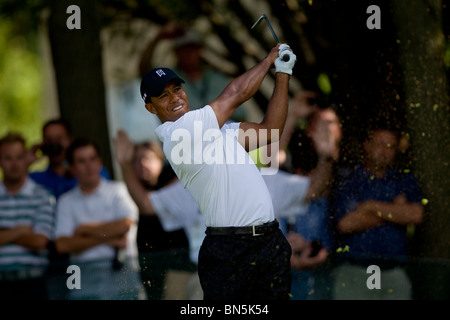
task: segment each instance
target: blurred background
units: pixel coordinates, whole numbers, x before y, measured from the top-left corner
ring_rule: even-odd
[[[157,125],[158,120],[145,111],[138,91],[140,78],[139,63],[147,46],[165,26],[172,23],[193,29],[202,36],[204,45],[203,63],[231,77],[239,75],[260,61],[276,43],[264,22],[254,29],[250,28],[263,12],[267,15],[281,42],[287,42],[298,56],[290,88],[292,96],[301,89],[319,92],[323,104],[335,104],[342,122],[343,138],[340,165],[351,166],[358,158],[359,137],[373,120],[382,120],[399,128],[407,139],[403,160],[404,170],[413,170],[420,182],[426,205],[426,220],[412,235],[415,244],[412,254],[419,262],[412,271],[427,298],[449,296],[450,264],[450,212],[450,105],[449,101],[450,67],[450,1],[444,0],[370,0],[211,0],[207,1],[145,0],[0,0],[0,136],[12,129],[24,133],[29,146],[42,140],[42,124],[48,119],[61,116],[69,120],[75,136],[90,136],[100,143],[105,166],[116,178],[120,178],[112,156],[112,140],[117,129],[128,125],[130,110],[135,107],[141,113],[138,117],[148,129],[139,131],[132,137],[135,141],[154,138],[152,127]],[[259,91],[246,107],[248,119],[256,121],[262,117],[272,90],[273,74],[269,75]],[[175,60],[170,41],[162,41],[153,54],[152,64],[156,66],[173,65]],[[378,5],[381,13],[381,29],[369,29],[366,24],[371,15],[366,9],[371,5]],[[71,4],[80,7],[81,29],[69,29],[66,24],[73,13],[66,10]],[[33,169],[45,168],[45,163],[33,164]]]

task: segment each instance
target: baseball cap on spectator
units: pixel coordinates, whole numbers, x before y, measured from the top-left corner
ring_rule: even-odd
[[[203,44],[203,40],[201,36],[196,32],[192,30],[186,30],[183,34],[175,40],[174,45],[175,48],[179,48],[183,46],[190,45],[195,45],[202,46]]]
[[[175,80],[182,84],[186,82],[181,78],[172,70],[168,68],[155,68],[143,76],[140,87],[141,96],[145,103],[149,103],[151,97],[157,97],[161,95],[166,85],[171,81]]]

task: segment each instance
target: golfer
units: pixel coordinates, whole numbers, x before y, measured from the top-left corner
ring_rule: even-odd
[[[248,154],[249,149],[269,144],[281,136],[288,110],[288,84],[297,58],[287,44],[277,44],[262,61],[232,81],[217,98],[204,107],[191,111],[188,98],[182,86],[183,80],[169,68],[155,68],[143,77],[140,90],[147,110],[158,116],[162,123],[155,131],[163,144],[164,153],[184,187],[191,193],[204,217],[206,225],[206,235],[199,253],[198,272],[205,300],[232,299],[288,299],[291,285],[290,266],[291,248],[282,233],[275,218],[271,197],[260,172]],[[228,121],[236,109],[256,93],[266,75],[273,66],[275,67],[275,85],[262,123],[241,122],[236,124]],[[287,63],[279,58],[286,53],[291,57]]]

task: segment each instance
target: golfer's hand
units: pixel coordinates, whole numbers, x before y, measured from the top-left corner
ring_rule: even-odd
[[[295,55],[287,44],[280,44],[278,48],[278,57],[275,61],[275,72],[279,72],[284,73],[291,75],[292,75],[292,70],[296,62],[296,55]],[[283,61],[282,58],[285,55],[289,55],[289,60],[287,61]]]
[[[282,44],[277,44],[277,45],[273,47],[269,53],[268,52],[267,58],[271,61],[272,67],[275,67],[275,61],[278,57],[279,52],[279,48],[281,45]]]
[[[118,130],[117,136],[114,140],[115,150],[115,157],[117,161],[120,165],[129,164],[131,164],[133,160],[134,152],[134,145],[124,130]]]

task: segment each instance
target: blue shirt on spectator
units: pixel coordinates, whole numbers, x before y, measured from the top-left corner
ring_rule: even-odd
[[[389,168],[383,177],[378,178],[370,173],[361,165],[357,165],[355,169],[350,171],[345,174],[335,190],[334,214],[337,223],[348,213],[355,210],[359,203],[368,200],[373,200],[391,202],[398,196],[402,194],[407,198],[408,202],[416,203],[421,201],[421,195],[419,186],[417,180],[412,174],[401,172],[393,168]],[[337,256],[353,259],[354,262],[361,261],[377,261],[377,263],[384,260],[389,263],[395,260],[400,261],[405,259],[407,255],[407,241],[406,226],[386,222],[381,225],[361,232],[341,235],[338,234],[338,245],[342,248],[348,248],[343,252]]]
[[[293,232],[300,234],[306,240],[310,242],[314,240],[320,240],[322,246],[330,250],[333,248],[333,236],[329,221],[329,205],[327,197],[320,197],[309,202],[306,212],[304,214],[296,215],[291,227]],[[288,234],[288,225],[291,219],[287,218],[280,218],[279,221],[280,227],[284,234]]]
[[[29,175],[35,182],[43,186],[51,192],[55,197],[57,199],[64,193],[70,190],[76,186],[77,182],[76,178],[68,175],[64,176],[60,176],[49,167],[46,170],[42,171],[31,172]],[[107,179],[111,178],[109,173],[104,166],[102,168],[101,175]]]

